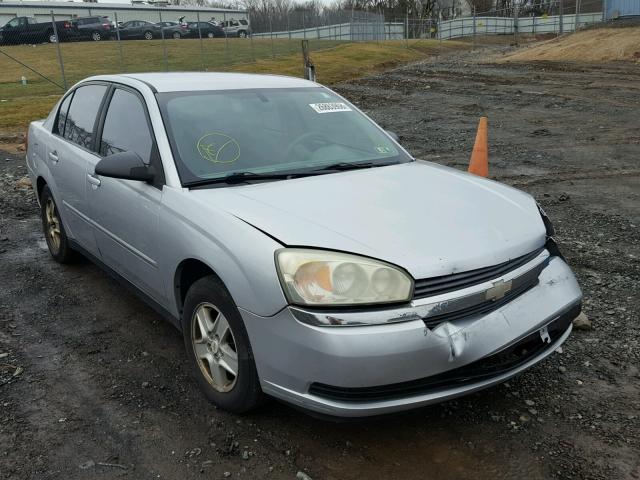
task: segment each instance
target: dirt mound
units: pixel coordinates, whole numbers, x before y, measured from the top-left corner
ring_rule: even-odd
[[[501,58],[499,62],[559,61],[601,62],[622,61],[631,61],[640,63],[640,27],[631,27],[627,28],[612,28],[590,29],[555,39],[527,48],[522,49]]]

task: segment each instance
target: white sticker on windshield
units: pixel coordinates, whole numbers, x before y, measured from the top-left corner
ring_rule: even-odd
[[[352,111],[345,103],[339,102],[334,102],[330,103],[323,103],[310,104],[308,105],[318,113],[345,112]]]

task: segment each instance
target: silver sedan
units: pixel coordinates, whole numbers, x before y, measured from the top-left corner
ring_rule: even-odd
[[[69,90],[45,120],[30,123],[26,162],[41,205],[43,228],[52,257],[60,263],[72,262],[81,253],[114,274],[183,332],[187,355],[198,383],[209,400],[229,411],[246,412],[270,396],[321,414],[355,417],[401,411],[456,397],[502,382],[546,358],[566,340],[581,306],[581,290],[554,241],[552,224],[530,195],[499,183],[410,157],[391,132],[385,132],[347,100],[317,83],[288,77],[217,73],[157,73],[90,77]]]

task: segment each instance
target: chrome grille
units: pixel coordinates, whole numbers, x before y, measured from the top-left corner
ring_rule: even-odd
[[[441,294],[470,287],[502,276],[518,268],[537,257],[544,249],[543,247],[532,252],[500,264],[464,272],[418,280],[415,281],[415,286],[413,298],[418,299]]]

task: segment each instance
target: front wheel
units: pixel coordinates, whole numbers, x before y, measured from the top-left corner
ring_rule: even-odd
[[[247,38],[248,35],[246,31],[240,31],[238,34],[239,38]]]
[[[208,38],[214,38],[214,36],[213,32],[208,32],[207,35]]]
[[[230,295],[222,283],[213,276],[207,276],[195,282],[187,293],[184,306],[182,323],[184,340],[188,358],[200,388],[211,402],[228,411],[236,413],[243,413],[255,408],[262,402],[263,398],[248,336],[240,314]]]
[[[181,39],[181,34],[178,32],[174,32],[172,36],[173,36],[173,39]]]
[[[41,217],[43,230],[48,248],[51,255],[58,263],[71,263],[78,259],[78,254],[71,247],[68,240],[65,229],[58,212],[58,208],[48,186],[44,186],[40,199],[41,209]]]
[[[144,39],[148,40],[152,40],[153,38],[153,33],[151,31],[148,31],[144,32]]]
[[[102,37],[100,33],[101,32],[95,31],[91,33],[91,39],[94,41],[101,41],[102,39]]]
[[[47,36],[49,44],[50,43],[56,43],[58,42],[58,38],[56,34],[52,31],[50,31]]]

